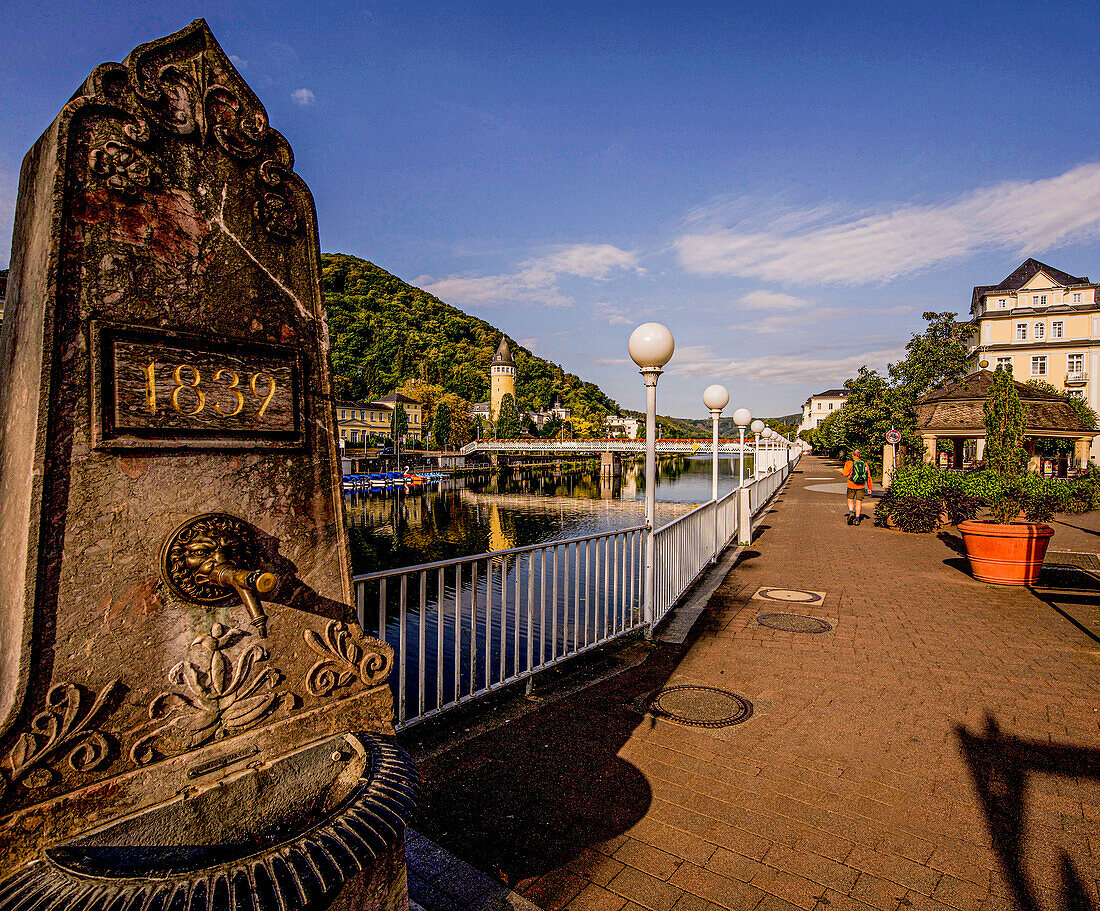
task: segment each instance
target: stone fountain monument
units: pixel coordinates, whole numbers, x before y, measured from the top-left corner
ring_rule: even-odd
[[[416,776],[406,756],[392,743],[391,647],[362,633],[354,618],[313,200],[293,168],[292,151],[200,19],[173,35],[137,47],[124,62],[98,66],[26,157],[21,174],[7,303],[0,345],[0,737],[0,909],[334,909],[407,907],[402,836],[414,803]]]

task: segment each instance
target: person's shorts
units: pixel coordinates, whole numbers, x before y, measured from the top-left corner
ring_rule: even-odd
[[[864,500],[866,491],[865,487],[862,486],[855,489],[849,487],[847,491],[847,498],[855,500]]]

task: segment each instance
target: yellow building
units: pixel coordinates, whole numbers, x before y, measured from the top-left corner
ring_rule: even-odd
[[[340,439],[350,446],[363,446],[371,436],[389,437],[393,412],[399,402],[406,411],[408,427],[401,441],[406,444],[418,444],[423,439],[422,406],[420,402],[395,392],[379,400],[370,402],[338,402],[336,406]]]
[[[988,369],[995,370],[997,366],[1011,367],[1014,379],[1021,382],[1037,379],[1084,399],[1094,411],[1100,412],[1100,301],[1097,295],[1098,285],[1085,277],[1073,276],[1033,259],[1029,258],[998,285],[974,287],[971,308],[973,330],[970,370],[977,371],[982,360],[988,361]],[[1100,461],[1100,442],[1093,441],[1089,460]]]
[[[506,339],[503,334],[490,366],[490,420],[495,422],[498,416],[501,402],[505,395],[511,395],[515,401],[516,366]]]

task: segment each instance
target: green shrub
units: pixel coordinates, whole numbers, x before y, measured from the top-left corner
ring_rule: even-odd
[[[961,522],[975,518],[981,505],[980,498],[970,495],[963,490],[945,486],[940,495],[941,515],[945,514],[949,523],[956,526]]]
[[[892,519],[896,527],[904,531],[914,533],[927,533],[935,529],[938,525],[941,511],[939,498],[895,494],[892,487],[877,503],[874,521],[876,525],[887,526],[888,520]]]

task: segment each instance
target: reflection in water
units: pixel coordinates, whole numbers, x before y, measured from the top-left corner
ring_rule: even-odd
[[[387,639],[403,657],[404,672],[394,675],[399,720],[431,711],[483,689],[498,686],[555,659],[634,627],[641,617],[644,477],[636,466],[629,466],[621,478],[601,480],[599,474],[519,471],[445,481],[440,488],[406,494],[349,494],[346,503],[355,572],[361,574],[486,553],[497,554],[484,559],[363,584],[357,598],[364,628]],[[710,498],[710,460],[678,459],[663,462],[658,480],[658,527]],[[501,551],[630,528],[634,532],[508,556]],[[720,473],[720,494],[728,493],[736,483],[736,463],[726,461]]]
[[[565,472],[519,469],[444,481],[440,487],[418,492],[378,494],[362,493],[348,494],[345,499],[354,573],[364,573],[513,548],[637,525],[643,521],[645,478],[641,465],[627,464],[620,478],[600,478],[599,472]],[[658,527],[711,497],[711,464],[708,457],[665,459],[659,464],[657,521]],[[720,461],[719,495],[727,494],[737,483],[737,466],[734,458]]]

